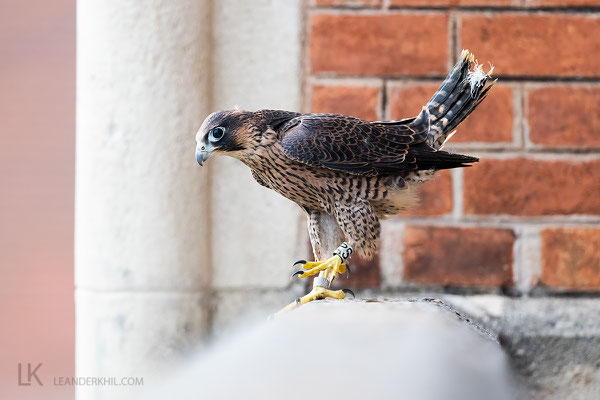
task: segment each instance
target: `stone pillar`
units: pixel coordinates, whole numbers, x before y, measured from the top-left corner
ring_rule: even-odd
[[[198,167],[194,159],[194,134],[211,107],[210,0],[155,0],[142,2],[134,0],[79,0],[77,4],[77,147],[76,170],[76,315],[77,321],[76,368],[78,376],[143,377],[146,382],[188,348],[200,342],[207,329],[211,255],[207,171]],[[79,387],[78,398],[105,398],[111,395],[102,387]]]
[[[207,164],[211,171],[213,286],[216,296],[213,322],[216,331],[243,318],[262,318],[270,312],[276,311],[302,293],[302,288],[290,288],[291,265],[294,261],[310,256],[306,226],[306,217],[297,205],[276,193],[257,184],[251,176],[250,170],[239,161],[226,157],[212,157]],[[248,110],[268,108],[301,111],[302,73],[301,63],[302,45],[302,0],[221,0],[213,2],[213,96],[215,109],[230,109],[236,107]]]

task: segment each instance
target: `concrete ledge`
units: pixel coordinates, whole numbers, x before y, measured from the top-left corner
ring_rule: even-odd
[[[600,399],[600,298],[513,298],[491,295],[467,296],[457,296],[445,295],[444,299],[455,307],[479,321],[484,326],[498,336],[503,347],[509,356],[519,385],[524,391],[524,398],[549,400],[578,399],[586,400]]]
[[[159,385],[147,382],[151,389],[141,398],[156,399],[170,398],[187,399],[210,398],[275,398],[298,399],[335,397],[355,399],[375,398],[438,399],[511,399],[508,362],[495,337],[458,314],[451,308],[438,301],[324,301],[310,304],[261,324],[243,329],[235,335],[213,347],[209,352],[192,360]]]

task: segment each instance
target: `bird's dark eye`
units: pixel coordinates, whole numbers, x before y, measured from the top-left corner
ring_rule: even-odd
[[[211,130],[209,134],[209,140],[214,142],[218,141],[224,136],[225,132],[225,128],[223,127],[216,127]]]

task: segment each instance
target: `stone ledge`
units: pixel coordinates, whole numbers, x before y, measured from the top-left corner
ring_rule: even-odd
[[[218,343],[204,355],[197,356],[159,387],[154,387],[142,397],[151,399],[168,398],[188,399],[207,398],[272,398],[305,399],[317,396],[356,399],[372,398],[451,399],[512,399],[508,362],[494,336],[440,301],[428,300],[406,301],[325,301],[310,304],[257,325],[240,330],[236,335]]]
[[[519,385],[524,389],[526,398],[531,399],[558,400],[567,399],[600,399],[600,298],[548,298],[511,298],[493,295],[465,296],[443,295],[444,299],[465,314],[477,320],[486,328],[498,336],[503,347],[509,355]]]

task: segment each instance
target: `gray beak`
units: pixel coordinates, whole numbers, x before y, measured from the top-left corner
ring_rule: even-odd
[[[199,165],[202,166],[205,161],[210,157],[211,153],[208,151],[204,150],[196,149],[196,159]]]

